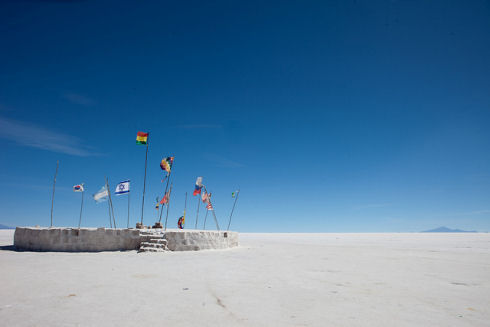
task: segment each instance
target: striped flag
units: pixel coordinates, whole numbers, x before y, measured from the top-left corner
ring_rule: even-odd
[[[204,193],[202,196],[203,202],[207,203],[206,207],[208,211],[209,210],[214,210],[210,200],[211,198],[211,193]]]
[[[145,145],[147,144],[148,138],[149,133],[141,132],[137,132],[136,143],[137,144],[141,144]]]
[[[107,186],[103,186],[98,192],[93,195],[94,200],[98,203],[105,201],[108,199],[108,191],[106,187]]]
[[[164,204],[168,203],[169,195],[170,195],[170,191],[168,191],[164,196],[159,203],[162,205],[166,205]]]
[[[204,192],[201,197],[202,198],[202,202],[205,203],[209,202],[210,201],[211,193]]]
[[[119,195],[131,192],[130,191],[130,181],[128,180],[124,181],[123,181],[118,184],[117,185],[115,190],[115,194],[118,195]]]
[[[201,190],[203,186],[202,183],[202,177],[197,177],[195,185],[195,189],[193,193],[193,196],[195,196],[201,193]]]

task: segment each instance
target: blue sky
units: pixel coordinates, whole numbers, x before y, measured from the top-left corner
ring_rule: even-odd
[[[163,194],[159,162],[163,156],[175,155],[172,198],[169,226],[174,227],[183,209],[185,192],[192,192],[196,176],[204,176],[204,183],[212,193],[219,222],[225,227],[233,201],[230,193],[240,186],[241,192],[231,228],[244,232],[400,232],[417,231],[442,226],[490,231],[490,3],[486,1],[209,1],[3,1],[0,5],[0,145],[0,223],[11,225],[49,225],[52,183],[56,160],[60,160],[54,215],[55,226],[77,226],[81,194],[72,192],[72,185],[84,182],[87,190],[82,226],[108,226],[107,203],[97,204],[90,198],[108,177],[113,188],[119,180],[132,179],[131,226],[140,218],[145,148],[135,144],[136,131],[150,131],[145,224],[155,222],[154,200]],[[126,224],[127,197],[113,199],[118,226]],[[194,226],[197,201],[189,193],[187,226]]]

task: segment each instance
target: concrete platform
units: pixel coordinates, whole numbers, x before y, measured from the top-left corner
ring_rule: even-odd
[[[14,236],[14,247],[20,250],[37,251],[72,252],[127,251],[140,249],[141,243],[156,237],[166,240],[167,249],[171,251],[191,251],[211,249],[222,249],[238,246],[238,232],[233,232],[194,230],[170,230],[164,231],[160,229],[135,229],[75,228],[57,227],[53,228],[33,227],[17,227]]]

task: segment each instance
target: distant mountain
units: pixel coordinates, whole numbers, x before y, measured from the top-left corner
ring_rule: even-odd
[[[15,229],[15,227],[5,226],[7,225],[0,224],[0,229]]]
[[[437,228],[425,231],[421,231],[424,233],[475,233],[478,231],[466,231],[458,229],[451,229],[447,227],[443,226]]]

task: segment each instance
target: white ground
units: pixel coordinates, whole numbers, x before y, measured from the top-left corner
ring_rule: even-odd
[[[192,252],[156,253],[116,252],[94,253],[52,253],[16,252],[4,246],[13,243],[13,231],[0,231],[0,317],[1,326],[241,326],[490,326],[490,234],[240,234],[241,246],[235,249]]]

